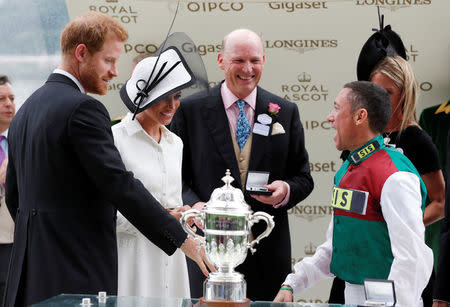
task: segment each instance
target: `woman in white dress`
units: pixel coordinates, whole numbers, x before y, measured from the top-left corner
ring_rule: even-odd
[[[181,55],[172,50],[161,53],[160,59],[156,62],[156,57],[147,58],[138,63],[131,77],[121,90],[121,98],[130,110],[136,114],[135,120],[132,113],[128,113],[122,121],[112,127],[115,144],[127,169],[133,172],[156,199],[178,220],[181,216],[181,212],[191,208],[182,204],[182,181],[181,177],[183,145],[181,139],[166,128],[180,104],[180,89],[193,84],[185,81],[190,77],[190,70],[184,60],[180,61]],[[190,293],[187,267],[184,255],[179,249],[170,257],[148,240],[124,217],[118,211],[117,218],[118,265],[118,296],[174,297],[190,298]],[[177,79],[183,79],[184,84],[177,83]],[[159,77],[160,81],[151,80]],[[141,105],[136,103],[141,98]],[[166,71],[168,78],[163,77]]]

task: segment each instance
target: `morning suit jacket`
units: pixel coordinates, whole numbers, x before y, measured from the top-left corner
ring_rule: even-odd
[[[434,285],[434,290],[433,299],[445,301],[450,303],[450,260],[449,262],[450,256],[450,131],[449,129],[447,139],[446,183],[445,215],[445,217],[442,225],[440,241],[440,252],[438,266],[436,274],[436,279]]]
[[[26,306],[62,293],[96,294],[100,291],[106,291],[108,295],[115,295],[117,290],[116,208],[155,244],[168,254],[172,254],[184,242],[186,235],[177,221],[167,213],[138,180],[134,178],[132,173],[127,171],[114,144],[110,126],[110,117],[104,106],[97,100],[81,92],[73,81],[61,74],[51,74],[47,82],[26,101],[15,116],[9,130],[9,159],[6,184],[6,202],[15,222],[14,243],[8,277],[4,306]]]
[[[249,166],[249,170],[270,172],[269,183],[275,180],[285,180],[290,186],[290,198],[288,204],[281,208],[274,208],[270,205],[261,203],[252,198],[248,193],[244,193],[245,199],[254,212],[263,211],[274,216],[275,227],[271,234],[260,242],[254,255],[249,252],[245,262],[236,269],[243,274],[247,282],[247,297],[253,300],[273,300],[286,275],[291,272],[291,246],[287,210],[291,208],[307,197],[313,189],[313,182],[310,172],[308,157],[304,144],[304,133],[296,104],[289,102],[258,87],[256,100],[255,119],[260,114],[267,113],[269,102],[280,105],[278,121],[284,128],[285,134],[265,136],[253,134]],[[237,188],[242,189],[241,180],[228,122],[223,103],[219,84],[210,90],[208,95],[197,94],[183,100],[173,119],[171,129],[180,136],[184,143],[183,160],[183,203],[191,205],[198,201],[208,202],[214,189],[224,185],[221,179],[225,174],[226,169],[230,169],[231,173],[235,180],[232,185]],[[252,226],[252,232],[255,238],[265,229],[266,224],[262,222]]]

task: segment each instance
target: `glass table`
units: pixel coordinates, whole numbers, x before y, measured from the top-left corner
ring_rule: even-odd
[[[113,307],[200,307],[198,299],[166,298],[131,297],[126,297],[108,296],[106,299],[106,303],[99,302],[97,295],[84,295],[62,294],[31,306],[36,307]],[[306,303],[280,303],[256,301],[251,303],[251,307],[291,307],[308,306],[312,307],[339,306],[355,306],[353,305],[320,304]],[[90,305],[82,305],[82,298],[90,298]]]

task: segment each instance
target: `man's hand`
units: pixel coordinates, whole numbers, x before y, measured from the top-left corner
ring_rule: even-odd
[[[263,186],[272,192],[272,195],[269,196],[265,195],[251,195],[251,198],[252,197],[260,202],[270,205],[276,205],[283,201],[283,200],[286,196],[288,188],[287,189],[287,185],[284,181],[278,180],[274,181],[268,185]]]
[[[6,180],[6,172],[8,161],[8,156],[6,156],[2,163],[0,167],[0,184],[5,184]]]
[[[193,226],[193,231],[196,232],[196,228],[195,228],[196,225],[199,229],[203,229],[203,226],[201,221],[200,220],[196,220],[192,218],[188,220],[188,226],[189,224],[192,228]],[[201,211],[204,207],[206,203],[204,202],[198,202],[193,205],[192,204],[192,209],[195,209]],[[195,226],[194,225],[195,223]]]
[[[274,300],[274,302],[293,302],[293,294],[291,291],[287,290],[279,290],[279,291]]]
[[[450,304],[446,302],[442,301],[433,301],[432,307],[448,307]]]
[[[208,276],[209,273],[207,267],[208,267],[211,272],[215,272],[216,270],[215,268],[206,258],[205,252],[203,246],[199,252],[196,247],[200,245],[200,243],[196,241],[191,237],[189,236],[186,241],[182,244],[181,249],[185,255],[195,261],[205,276]]]
[[[185,206],[175,208],[173,209],[167,209],[168,212],[174,217],[178,220],[180,220],[182,213],[186,211],[191,209],[191,207],[187,205],[183,205]]]

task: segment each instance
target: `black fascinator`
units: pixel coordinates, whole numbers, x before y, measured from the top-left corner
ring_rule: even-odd
[[[376,32],[366,41],[360,52],[357,64],[357,77],[359,81],[369,81],[370,75],[377,64],[387,56],[393,56],[398,55],[406,60],[406,51],[403,43],[399,35],[391,29],[391,25],[384,26],[384,15],[380,15],[380,11],[378,6],[379,29],[371,29]]]

